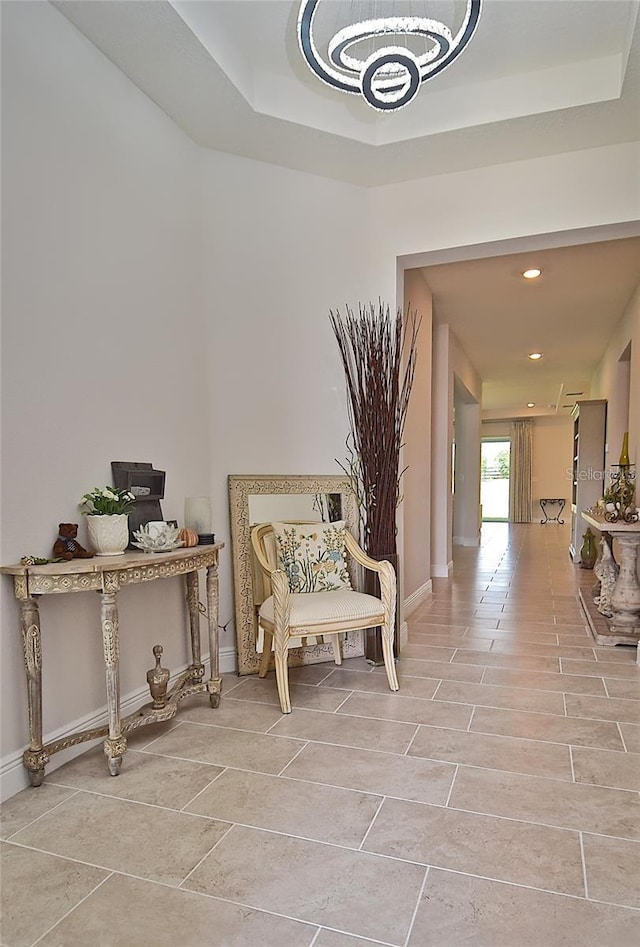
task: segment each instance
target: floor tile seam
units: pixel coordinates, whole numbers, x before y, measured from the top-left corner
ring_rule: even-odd
[[[563,783],[572,784],[571,777],[552,776],[520,770],[510,769],[502,769],[499,765],[491,766],[484,764],[468,762],[467,760],[448,760],[437,757],[425,757],[412,754],[410,758],[422,760],[435,763],[449,763],[456,766],[461,767],[484,770],[492,773],[501,774],[508,776],[525,776],[535,778],[548,778],[556,780]],[[582,785],[590,785],[599,788],[611,788],[616,789],[625,787],[600,787],[599,784],[590,784],[586,783]],[[550,746],[555,744],[545,744]]]
[[[81,787],[76,792],[72,798],[80,794],[87,796],[96,797],[124,803],[141,806],[168,814],[194,816],[207,819],[209,821],[227,821],[225,820],[218,820],[211,817],[185,811],[183,807],[179,808],[147,802],[143,800],[129,798],[110,794],[103,791]],[[221,774],[219,773],[203,788],[208,789],[212,785]],[[221,767],[221,764],[203,764]],[[190,762],[201,762],[196,760],[187,760]],[[176,757],[168,757],[173,759]]]
[[[422,868],[427,868],[426,863],[403,857],[380,852],[352,847],[335,842],[303,836],[263,827],[240,823],[234,823],[231,828],[236,826],[254,831],[284,838],[292,839],[345,852],[356,856],[360,855],[383,859],[387,861],[405,864],[412,864]],[[195,866],[184,880],[177,887],[181,888],[198,866]],[[200,860],[199,864],[220,844],[221,838],[204,857]],[[442,809],[446,807],[435,804],[425,804]],[[228,831],[223,838],[230,833]]]
[[[207,852],[202,855],[179,883],[175,887],[180,888],[190,878],[193,873],[211,854],[215,849],[233,830],[236,824],[235,822],[228,822],[225,820],[221,820],[211,819],[223,825],[227,822],[228,828],[224,830],[218,839],[210,847]]]
[[[329,716],[335,716],[344,713],[343,707],[349,698],[363,695],[380,697],[381,696],[391,696],[396,697],[400,700],[417,700],[427,702],[432,702],[435,698],[402,693],[402,689],[396,692],[389,692],[388,689],[379,691],[355,688],[348,690],[337,686],[333,686],[328,690],[340,692],[343,691],[348,694],[345,698],[335,710],[329,711],[318,708],[299,706],[293,708],[299,710],[306,710],[310,712],[327,714]],[[437,685],[443,681],[441,679],[426,677],[421,677],[413,675],[402,675],[412,680],[429,682]],[[446,701],[448,703],[461,703],[456,701]],[[282,721],[279,720],[274,723],[274,726]],[[438,689],[436,685],[434,692]]]
[[[460,767],[457,763],[456,766],[452,781],[448,792],[446,801],[443,808],[448,809],[456,780]]]
[[[91,890],[78,899],[78,901],[73,905],[60,917],[56,919],[54,923],[45,931],[32,942],[31,947],[36,947],[40,943],[83,904],[92,896],[112,877],[118,872],[112,870],[108,872],[105,878],[101,879]]]
[[[402,726],[416,726],[431,725],[418,722],[414,720],[398,720],[395,718],[391,718],[373,715],[367,716],[363,716],[359,714],[348,713],[343,711],[340,716],[354,718],[367,721],[376,721],[384,723],[396,723]],[[474,705],[445,701],[430,700],[433,705],[448,705],[452,704],[457,707],[461,707],[468,708],[471,712]],[[468,723],[464,728],[451,726],[443,728],[465,732],[469,725]],[[427,699],[419,698],[409,698],[411,699],[422,700],[426,703],[428,703]],[[313,742],[328,742],[326,741],[319,741],[314,739]],[[406,751],[399,755],[406,755]]]
[[[409,749],[415,740],[419,732],[420,728],[420,724],[415,724],[415,729],[413,734],[409,742],[402,755],[406,758],[410,757],[409,756]]]
[[[488,681],[481,681],[480,683],[488,686],[501,687],[510,687],[521,690],[529,690],[541,693],[561,694],[565,696],[596,697],[604,697],[604,694],[593,694],[588,692],[576,691],[567,691],[559,689],[553,689],[549,687],[519,684],[515,683],[511,684],[498,684]],[[487,668],[484,670],[509,670],[511,669],[493,668]],[[549,673],[554,674],[557,672],[527,672],[523,671],[522,673]],[[582,675],[592,680],[599,680],[596,678],[591,678],[587,675]],[[473,683],[471,682],[460,682],[463,683]],[[558,674],[559,678],[562,675]]]
[[[273,775],[279,776],[283,776],[284,772],[300,755],[311,743],[312,741],[307,740],[297,751],[290,761],[288,761],[277,774]]]
[[[413,797],[399,795],[378,790],[360,788],[336,783],[322,782],[301,777],[285,777],[291,780],[316,787],[321,790],[328,789],[334,789],[363,796],[369,796],[401,802],[418,803],[439,807],[443,807],[444,803],[430,802],[424,802]],[[430,762],[455,768],[456,764],[448,761],[425,759],[418,757],[409,757],[409,759],[415,759],[419,761]],[[246,824],[252,828],[267,828]],[[216,820],[214,816],[211,820],[223,821],[229,820]],[[278,832],[280,830],[268,830]]]
[[[378,797],[382,799],[389,794],[371,789],[363,789],[351,786],[345,786],[340,784],[324,782],[320,782],[314,779],[301,776],[292,776],[285,773],[273,774],[255,773],[255,775],[264,776],[275,779],[285,779],[293,783],[298,783],[316,787],[320,789],[337,789],[349,793]],[[435,760],[432,762],[441,762]],[[448,764],[452,766],[456,764]],[[248,772],[243,770],[242,772]]]
[[[356,938],[373,947],[404,947],[404,945],[399,945],[390,941],[384,941],[367,936],[360,933],[356,934],[341,928],[333,927],[322,924],[319,929],[310,947],[314,947],[319,936],[325,931],[339,934],[351,938]],[[310,922],[303,922],[309,924]],[[317,922],[313,925],[316,926]]]
[[[581,860],[582,864],[583,881],[585,893],[585,897],[589,900],[589,892],[587,872],[586,861],[584,849],[583,833],[580,830],[579,836]]]
[[[190,757],[179,757],[172,755],[155,753],[157,754],[148,754],[159,757],[183,762],[198,763],[205,765],[220,767],[224,769],[230,769],[250,773],[266,775],[277,775],[277,773],[255,769],[249,769],[236,765],[232,766],[228,764],[206,762]],[[299,742],[312,743],[319,743],[323,741],[311,740],[302,740],[302,738],[290,738],[295,739]],[[340,747],[343,744],[332,744]],[[165,811],[180,811],[168,809]],[[91,792],[91,790],[83,790],[86,792]],[[108,797],[111,798],[122,798],[120,797]],[[393,754],[400,756],[401,754]],[[354,747],[361,749],[361,747]]]
[[[464,762],[455,764],[459,766],[482,770],[489,772],[502,772],[509,776],[552,781],[555,783],[560,783],[564,785],[572,785],[589,787],[598,789],[603,788],[619,792],[629,793],[633,795],[638,795],[639,790],[629,789],[622,787],[603,787],[597,784],[588,783],[584,783],[579,780],[574,780],[557,776],[547,776],[509,771],[497,770],[493,767],[485,766],[478,764],[468,764]],[[435,759],[434,762],[439,762]],[[571,751],[571,744],[569,748]]]
[[[189,812],[187,807],[193,805],[198,798],[204,793],[211,788],[212,785],[226,773],[229,767],[223,766],[218,774],[205,786],[201,789],[187,802],[181,807],[180,812]]]
[[[77,787],[73,787],[54,781],[50,775],[47,780],[47,784],[60,786],[71,791],[70,795],[61,800],[56,803],[52,804],[51,808],[42,813],[12,833],[3,841],[8,841],[12,839],[14,835],[34,825],[63,805],[80,792]]]
[[[573,676],[582,676],[596,679],[600,679],[604,681],[604,675],[600,674],[591,674],[584,672],[575,672],[570,669],[561,668],[559,672],[548,672],[551,673],[558,673],[562,675]],[[568,658],[560,658],[559,661],[576,660],[581,660],[583,659]],[[588,662],[586,663],[591,663],[595,666],[598,662]],[[616,680],[627,680],[627,678],[619,678]]]
[[[524,710],[518,707],[511,707],[499,706],[489,703],[481,703],[477,701],[471,704],[460,702],[432,699],[434,703],[454,703],[460,706],[468,706],[477,709],[499,710],[513,712],[534,714],[538,714],[550,717],[562,719],[567,719],[564,714],[551,711],[541,710]]]
[[[474,719],[477,707],[478,706],[474,705],[472,710],[466,730],[466,732],[472,733],[471,728],[473,720]]]
[[[379,802],[378,806],[370,821],[368,826],[358,846],[358,851],[364,851],[363,845],[364,846],[369,835],[378,818],[381,810],[388,796],[383,795]]]
[[[229,828],[224,834],[199,861],[189,872],[185,879],[186,880],[211,853],[223,839],[235,828],[261,832],[266,832],[280,837],[332,846],[343,851],[357,853],[361,851],[362,841],[356,842],[352,845],[310,835],[301,834],[297,832],[276,828],[256,822],[245,822],[237,820],[221,820],[214,817],[210,817],[212,821],[224,822],[229,824]],[[385,797],[382,798],[376,812],[381,808]],[[371,826],[369,825],[365,833],[368,834]],[[329,788],[321,784],[316,784],[323,788]],[[382,795],[372,793],[368,795]],[[357,790],[347,790],[355,792]]]
[[[491,736],[504,737],[512,739],[524,740],[545,745],[560,746],[568,747],[573,746],[580,748],[596,750],[608,750],[614,752],[623,752],[623,750],[618,750],[614,748],[567,742],[561,742],[557,740],[546,740],[542,738],[514,736],[513,734],[497,733],[486,730],[473,730],[469,732]],[[610,723],[613,721],[606,721],[605,722]],[[518,714],[522,711],[516,711]],[[570,720],[575,718],[566,718]],[[446,728],[450,730],[455,728]]]
[[[35,852],[81,865],[106,872],[108,876],[115,874],[122,874],[142,880],[151,880],[144,876],[126,872],[104,865],[95,862],[91,862],[76,856],[64,854],[57,852],[31,844],[27,844],[12,840],[9,844],[24,850]]]
[[[623,746],[625,752],[629,752],[627,746],[620,724],[620,722],[616,721],[616,724],[620,738],[622,742]]]
[[[412,916],[408,926],[407,936],[406,936],[403,947],[408,947],[417,915],[421,904],[429,876],[430,870],[430,866],[427,866],[425,872],[422,884],[419,890]]]
[[[228,733],[230,732],[243,733],[261,736],[274,736],[283,739],[280,734],[263,731],[249,730],[238,727],[223,726],[218,724],[214,724],[204,723],[200,721],[184,720],[183,725],[187,723],[195,727],[202,729],[214,729],[223,731]],[[270,728],[281,721],[285,715],[281,714],[281,716]],[[263,703],[255,701],[247,701],[248,704]],[[275,707],[276,703],[266,704],[266,706]],[[139,751],[142,752],[147,752],[147,747]],[[324,713],[331,713],[326,711],[317,711]],[[166,731],[168,733],[174,731]]]
[[[312,928],[319,928],[314,935],[316,938],[323,928],[323,926],[317,922],[275,911],[267,907],[254,905],[250,903],[219,895],[215,895],[208,892],[193,888],[183,887],[184,881],[180,885],[176,886],[163,885],[193,896],[197,896],[205,898],[211,901],[217,901],[237,907],[243,908],[273,917],[306,925]],[[162,884],[161,882],[151,882],[153,883]]]
[[[611,718],[593,717],[568,713],[565,719],[570,720],[579,720],[592,721],[598,723],[629,724],[637,726],[640,726],[640,720],[632,720]],[[567,695],[570,696],[583,696],[581,695]]]
[[[476,682],[472,681],[458,681],[446,678],[440,681],[449,684],[454,684],[511,689],[521,691],[525,690],[543,694],[551,694],[568,696],[605,698],[604,694],[595,694],[567,691],[526,684],[506,684],[483,681]],[[483,674],[488,670],[510,670],[512,669],[498,668],[484,665]],[[627,699],[632,701],[636,701],[640,698],[608,698],[611,699]],[[549,673],[554,674],[557,672],[528,672],[522,671],[522,673]],[[408,677],[412,675],[405,675]]]
[[[521,824],[530,825],[556,830],[560,832],[568,832],[578,836],[580,832],[597,837],[607,838],[615,841],[632,842],[640,840],[627,835],[613,835],[609,833],[601,832],[596,832],[581,827],[564,825],[548,822],[539,821],[531,818],[527,819],[518,817],[499,814],[479,810],[467,809],[456,806],[448,806],[446,809],[451,812],[462,812],[472,815],[477,815],[488,818],[495,818],[503,821],[514,822]],[[436,808],[445,808],[435,805]],[[566,785],[572,785],[567,782]]]

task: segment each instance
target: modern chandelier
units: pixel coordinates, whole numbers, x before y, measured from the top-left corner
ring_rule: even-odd
[[[369,105],[382,112],[396,110],[408,104],[416,96],[421,84],[442,72],[463,51],[475,32],[481,12],[482,0],[467,0],[464,18],[455,35],[445,23],[431,17],[412,15],[418,5],[415,0],[409,4],[410,15],[378,16],[376,8],[381,5],[375,0],[364,4],[372,15],[344,25],[336,23],[336,11],[340,6],[348,13],[357,9],[357,4],[332,0],[326,1],[334,23],[327,14],[320,30],[318,13],[326,0],[301,0],[298,18],[298,40],[303,56],[316,76],[328,85],[343,92],[361,94]],[[320,44],[326,51],[323,57],[319,50]],[[318,36],[322,32],[322,44]]]

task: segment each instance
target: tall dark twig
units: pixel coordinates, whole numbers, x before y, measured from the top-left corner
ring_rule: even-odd
[[[406,321],[400,311],[393,317],[388,306],[379,301],[377,307],[372,303],[360,305],[357,316],[347,305],[345,316],[338,310],[330,312],[330,320],[339,348],[345,372],[351,432],[357,463],[352,456],[347,472],[360,480],[356,485],[363,515],[364,544],[368,554],[375,556],[396,554],[396,508],[400,498],[399,484],[400,478],[399,463],[403,431],[415,369],[417,337],[419,329],[417,314],[407,311]]]

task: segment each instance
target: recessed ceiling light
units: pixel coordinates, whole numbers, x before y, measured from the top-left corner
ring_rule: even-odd
[[[535,407],[535,403],[531,402],[528,402],[527,405],[528,408],[532,408]]]
[[[540,277],[542,271],[538,268],[531,268],[524,271],[521,275],[526,279],[531,280]]]
[[[532,360],[538,360],[542,357],[542,353],[536,352],[532,352],[534,353],[529,353],[528,358]]]

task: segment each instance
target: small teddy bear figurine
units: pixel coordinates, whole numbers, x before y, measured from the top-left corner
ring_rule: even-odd
[[[53,547],[53,554],[55,558],[69,561],[75,558],[87,559],[88,558],[93,558],[93,554],[83,548],[76,539],[78,529],[78,525],[73,523],[59,523],[59,535]]]

